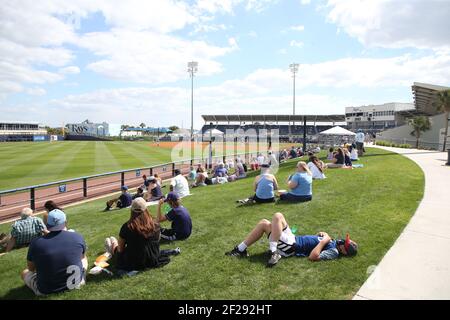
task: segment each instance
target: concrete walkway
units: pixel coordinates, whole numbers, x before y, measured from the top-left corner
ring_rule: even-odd
[[[416,162],[422,169],[425,174],[425,188],[424,197],[414,215],[397,240],[383,258],[379,265],[375,267],[371,275],[354,297],[355,300],[366,299],[450,299],[450,166],[445,166],[447,158],[447,153],[433,151],[380,147],[380,148],[401,154]]]

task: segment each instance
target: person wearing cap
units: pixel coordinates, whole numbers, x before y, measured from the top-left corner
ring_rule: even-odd
[[[175,169],[174,172],[175,176],[172,179],[170,183],[170,191],[176,193],[180,199],[181,198],[190,195],[189,186],[189,184],[187,180],[181,173],[179,169]]]
[[[28,245],[34,239],[43,235],[48,232],[44,223],[42,219],[38,217],[33,217],[33,211],[29,208],[24,208],[21,212],[19,220],[15,221],[13,225],[11,230],[10,235],[4,235],[0,241],[0,248],[2,248],[7,252],[11,251],[14,248],[19,248]]]
[[[28,250],[27,259],[27,263],[28,267],[22,273],[22,278],[26,285],[37,295],[43,295],[61,292],[67,290],[78,288],[85,283],[85,276],[88,263],[86,256],[86,245],[82,236],[75,232],[67,231],[66,224],[66,216],[64,212],[59,209],[49,211],[46,224],[49,233],[41,237],[35,238],[31,243]]]
[[[358,129],[357,133],[355,137],[356,146],[358,151],[358,156],[362,156],[364,152],[364,146],[365,136],[362,130],[363,129]]]
[[[213,178],[226,178],[228,176],[228,172],[226,168],[225,167],[223,162],[220,162],[216,168],[213,175]]]
[[[118,240],[114,237],[105,238],[105,250],[112,255],[114,259],[113,261],[116,265],[119,273],[126,272],[143,270],[149,268],[154,268],[162,266],[170,262],[169,257],[161,253],[159,244],[160,236],[160,225],[151,215],[143,198],[137,198],[132,201],[129,220],[123,224],[120,230]]]
[[[149,196],[147,200],[150,201],[157,201],[162,198],[164,197],[161,187],[158,183],[157,179],[153,176],[151,176],[148,181],[149,181],[148,194]]]
[[[171,229],[161,228],[161,238],[170,241],[187,239],[191,235],[192,229],[192,221],[190,215],[188,211],[185,207],[181,205],[180,201],[180,197],[174,192],[170,192],[165,199],[160,199],[157,210],[158,218],[157,216],[158,222],[171,221]],[[171,208],[167,214],[163,215],[161,211],[161,207],[166,201]]]
[[[289,176],[288,181],[289,192],[280,193],[280,201],[299,202],[304,202],[312,200],[312,180],[313,182],[312,174],[308,166],[305,162],[301,161],[297,163],[297,170],[294,174]]]
[[[270,173],[270,164],[263,164],[261,167],[261,174],[256,177],[253,185],[255,193],[253,196],[243,200],[236,201],[241,204],[265,203],[274,202],[275,200],[275,192],[278,188],[278,183],[276,177]]]
[[[118,198],[112,199],[107,201],[105,210],[103,211],[108,211],[112,209],[114,206],[119,209],[126,208],[130,206],[132,201],[133,200],[131,195],[128,191],[128,187],[127,186],[123,186],[121,187],[122,193]]]
[[[340,239],[334,240],[325,232],[320,232],[314,235],[299,235],[295,236],[291,230],[283,214],[278,212],[274,214],[271,221],[262,219],[243,241],[232,250],[224,254],[229,256],[242,257],[248,257],[247,248],[266,235],[268,236],[270,257],[267,263],[268,268],[277,264],[281,257],[288,257],[292,256],[303,257],[307,257],[312,261],[319,261],[336,259],[340,256],[355,256],[358,250],[358,246],[356,242],[352,241],[348,235],[345,239]]]

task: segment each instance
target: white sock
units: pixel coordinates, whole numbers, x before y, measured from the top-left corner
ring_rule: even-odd
[[[243,242],[238,245],[238,249],[240,252],[244,252],[242,251],[246,250],[247,246],[244,242]]]
[[[269,244],[269,248],[271,252],[273,252],[277,251],[277,246],[278,242],[276,241],[270,241]]]

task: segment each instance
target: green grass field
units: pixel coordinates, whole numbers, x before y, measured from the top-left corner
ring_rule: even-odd
[[[22,143],[0,143],[0,190],[11,189],[17,187],[23,187],[35,184],[44,183],[111,171],[148,166],[169,162],[171,149],[152,147],[151,142],[104,142],[82,141],[60,141],[62,142]]]
[[[327,172],[328,179],[313,182],[313,199],[310,203],[294,204],[268,204],[236,208],[235,200],[252,194],[252,178],[228,184],[193,189],[193,195],[183,200],[184,205],[189,209],[193,220],[193,234],[188,240],[171,244],[163,244],[162,248],[181,247],[182,253],[161,269],[146,270],[133,277],[110,278],[106,275],[88,276],[87,285],[80,290],[50,296],[40,299],[351,299],[366,279],[368,267],[376,265],[392,245],[415,211],[423,195],[424,174],[416,164],[403,156],[376,149],[368,149],[370,153],[361,160],[365,168],[350,170],[334,169]],[[310,234],[323,230],[334,236],[341,236],[348,232],[359,244],[359,254],[353,258],[341,258],[333,261],[313,263],[304,258],[283,258],[274,269],[266,269],[268,243],[265,239],[249,249],[250,256],[247,260],[224,256],[224,252],[237,245],[261,218],[269,218],[277,211],[284,213],[291,226],[298,226],[299,233]],[[120,227],[130,217],[127,209],[106,213],[101,211],[104,207],[104,199],[66,209],[70,229],[74,228],[86,238],[90,267],[95,259],[102,251],[105,237],[118,234]],[[23,284],[18,273],[25,267],[27,248],[22,248],[0,257],[0,298],[5,299],[35,299],[31,292]],[[286,177],[294,171],[295,161],[283,165],[277,176],[281,184],[280,188],[286,189]],[[0,225],[0,232],[9,232],[9,225]]]

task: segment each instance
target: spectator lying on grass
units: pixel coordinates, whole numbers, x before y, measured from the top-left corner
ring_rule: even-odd
[[[10,251],[14,248],[19,248],[30,244],[32,240],[43,235],[44,234],[48,233],[45,225],[42,219],[38,217],[33,217],[33,211],[29,208],[25,208],[21,210],[20,220],[15,221],[12,227],[10,235],[4,234],[0,235],[0,249],[4,249],[6,253]]]
[[[256,177],[254,181],[254,187],[255,195],[246,199],[242,200],[238,200],[237,202],[243,204],[263,203],[274,202],[275,200],[275,192],[278,188],[278,183],[276,177],[270,173],[270,168],[269,164],[263,164],[261,167],[261,174]]]
[[[86,245],[82,235],[72,231],[67,231],[66,217],[65,213],[58,209],[49,211],[46,224],[49,233],[32,241],[28,249],[27,262],[28,268],[23,271],[21,276],[26,285],[37,295],[42,295],[60,292],[77,288],[85,284],[85,277],[88,264],[86,256]]]
[[[301,257],[307,257],[312,261],[316,261],[336,259],[341,255],[346,256],[355,256],[359,246],[347,236],[346,239],[340,239],[334,240],[325,232],[320,232],[315,235],[311,235],[295,236],[292,232],[282,213],[275,213],[271,222],[265,219],[261,220],[242,242],[232,250],[225,254],[229,256],[244,257],[248,257],[247,247],[249,247],[261,238],[266,234],[269,240],[269,249],[270,257],[267,263],[268,268],[274,266],[283,257],[289,257],[295,255]]]
[[[122,193],[118,198],[112,199],[107,201],[105,210],[103,211],[108,211],[114,208],[122,209],[130,206],[132,201],[132,197],[130,193],[128,191],[128,187],[126,186],[122,186]]]
[[[179,196],[175,192],[170,192],[165,199],[160,199],[157,210],[157,221],[160,223],[166,221],[171,221],[171,229],[161,228],[161,238],[170,241],[187,239],[190,235],[192,231],[192,223],[191,218],[188,211],[181,203]],[[162,213],[161,207],[165,202],[168,203],[171,209],[164,215]]]
[[[162,266],[170,262],[169,256],[161,252],[159,247],[160,233],[161,232],[159,223],[153,219],[146,206],[146,201],[142,198],[136,198],[132,203],[130,213],[130,217],[128,221],[122,225],[119,235],[119,241],[114,237],[110,237],[105,240],[105,248],[107,252],[113,256],[113,260],[117,267],[119,273],[143,270],[149,268],[154,268]]]
[[[288,181],[289,192],[280,192],[280,201],[299,202],[304,202],[312,200],[312,174],[305,162],[301,161],[297,163],[297,172],[289,176]]]

